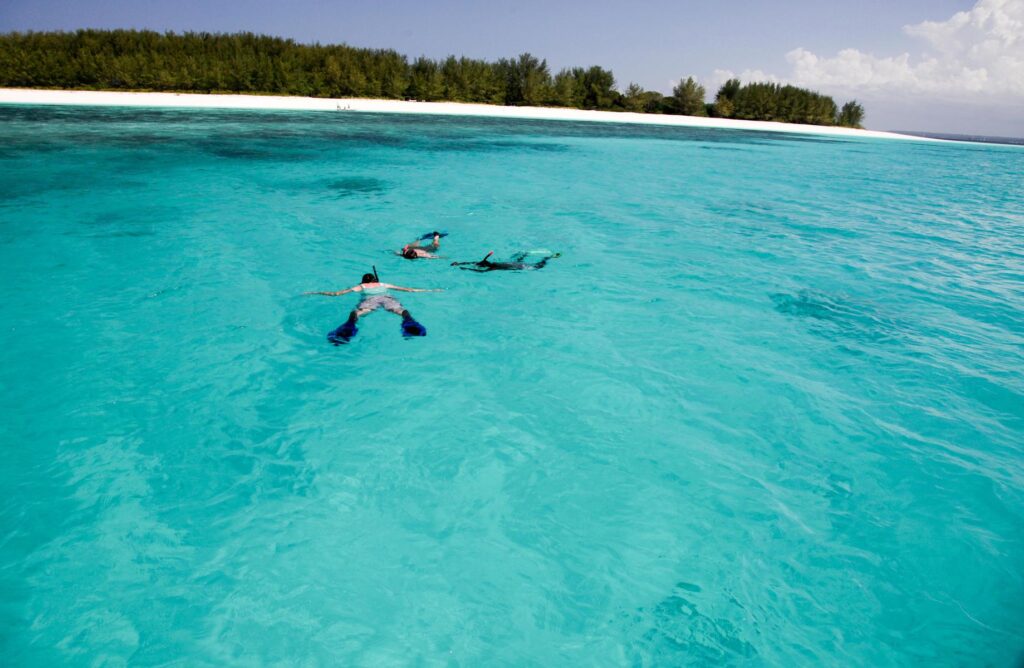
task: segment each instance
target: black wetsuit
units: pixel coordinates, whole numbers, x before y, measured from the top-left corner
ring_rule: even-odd
[[[527,255],[526,253],[520,253],[512,257],[512,262],[492,262],[485,258],[483,260],[475,262],[453,262],[450,266],[459,266],[460,269],[481,272],[485,272],[499,270],[514,270],[542,269],[549,260],[560,256],[558,253],[544,258],[534,263],[528,263],[523,261]]]

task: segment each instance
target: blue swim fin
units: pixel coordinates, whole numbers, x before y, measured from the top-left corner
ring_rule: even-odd
[[[426,328],[420,323],[417,321],[406,311],[403,315],[403,320],[401,324],[402,335],[406,338],[415,337],[426,336],[427,332]]]
[[[423,240],[430,239],[434,236],[435,232],[431,232],[422,235],[418,240]],[[442,232],[437,232],[438,236],[443,237],[449,236],[447,230]]]
[[[354,320],[349,320],[328,334],[327,337],[329,341],[336,345],[346,344],[357,334],[358,330]]]

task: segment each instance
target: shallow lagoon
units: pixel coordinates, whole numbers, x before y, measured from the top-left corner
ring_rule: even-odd
[[[0,655],[11,665],[230,664],[784,665],[1009,665],[1024,651],[1024,151],[1011,147],[852,140],[732,131],[356,114],[0,107],[0,388],[0,484]],[[387,282],[447,291],[401,298],[430,332],[425,339],[403,340],[395,316],[372,313],[350,346],[332,347],[325,338],[356,301],[302,296],[302,291],[349,288],[373,264]],[[405,262],[388,251],[435,227],[450,231],[442,253],[459,261],[542,248],[564,253],[539,272],[473,274],[436,262]]]

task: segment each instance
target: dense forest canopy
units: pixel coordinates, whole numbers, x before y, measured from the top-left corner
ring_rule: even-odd
[[[294,40],[251,34],[167,33],[127,30],[80,30],[75,32],[11,33],[0,35],[0,86],[45,88],[198,92],[262,93],[319,97],[356,97],[538,106],[687,115],[861,127],[864,108],[852,100],[839,109],[831,97],[800,88],[769,83],[742,84],[734,78],[720,88],[713,103],[705,103],[705,88],[691,77],[681,80],[669,96],[631,84],[621,93],[611,71],[598,66],[568,68],[552,74],[546,62],[528,54],[491,62],[463,57],[434,60],[424,57],[411,60],[393,50],[357,48],[344,45],[297,44]]]

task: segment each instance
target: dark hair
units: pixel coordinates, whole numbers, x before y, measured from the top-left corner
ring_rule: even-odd
[[[419,256],[413,248],[408,248],[402,254],[404,258],[409,259],[415,259]]]
[[[361,283],[368,283],[377,282],[377,279],[374,274],[367,273],[362,276]]]

